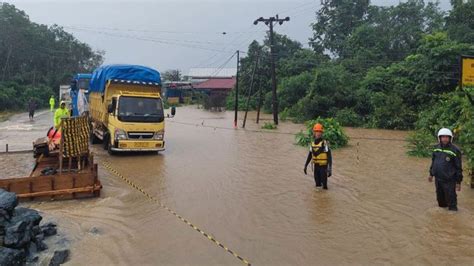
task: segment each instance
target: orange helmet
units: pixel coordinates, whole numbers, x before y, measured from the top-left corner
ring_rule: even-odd
[[[318,123],[316,123],[313,127],[313,131],[316,132],[323,132],[324,130],[322,124]]]

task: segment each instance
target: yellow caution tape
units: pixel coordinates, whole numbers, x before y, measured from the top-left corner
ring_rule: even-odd
[[[102,163],[105,168],[109,171],[123,180],[133,188],[137,190],[143,194],[147,198],[151,201],[154,202],[167,211],[172,214],[180,220],[204,236],[215,244],[231,254],[236,258],[246,265],[250,266],[252,264],[245,259],[218,241],[212,236],[190,222],[165,205],[160,202],[154,197],[147,192],[141,187],[137,185],[132,181],[128,178],[124,176],[114,169],[111,166],[107,161]]]

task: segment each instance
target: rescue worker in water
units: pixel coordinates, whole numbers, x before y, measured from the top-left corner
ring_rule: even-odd
[[[456,190],[461,191],[461,183],[463,178],[462,169],[462,161],[460,149],[452,143],[453,136],[452,131],[446,128],[439,129],[438,136],[439,144],[434,148],[432,156],[432,163],[429,171],[430,175],[428,179],[430,183],[435,177],[435,183],[437,199],[439,207],[444,208],[448,207],[449,211],[457,211],[457,197]]]
[[[315,182],[317,188],[322,186],[326,191],[328,188],[327,183],[328,177],[332,176],[332,155],[327,141],[323,139],[323,126],[318,123],[313,126],[314,141],[311,142],[310,150],[308,154],[306,162],[304,168],[304,173],[307,174],[307,167],[311,161],[315,169],[313,169]]]

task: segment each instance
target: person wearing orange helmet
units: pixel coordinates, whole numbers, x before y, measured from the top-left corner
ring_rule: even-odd
[[[332,174],[332,157],[331,150],[327,141],[323,139],[323,135],[324,129],[322,124],[318,123],[313,126],[313,131],[314,139],[311,143],[310,150],[308,154],[306,162],[304,168],[304,173],[307,174],[307,167],[311,161],[314,167],[313,171],[314,173],[314,177],[317,188],[322,187],[326,190],[328,189],[327,180]]]

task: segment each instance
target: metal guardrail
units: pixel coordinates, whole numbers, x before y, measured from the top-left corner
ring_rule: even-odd
[[[9,144],[5,144],[5,149],[4,151],[0,151],[0,154],[16,154],[29,153],[33,152],[32,148],[31,150],[10,150],[9,148]]]

